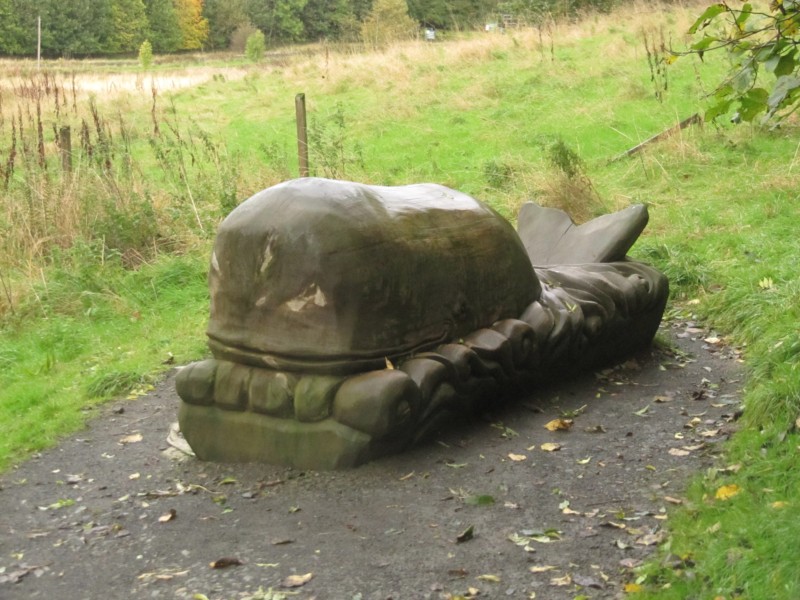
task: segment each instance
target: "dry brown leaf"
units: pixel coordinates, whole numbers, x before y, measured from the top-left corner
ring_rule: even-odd
[[[510,453],[509,452],[508,457],[509,459],[516,462],[524,461],[528,458],[527,457],[526,455]]]
[[[237,566],[245,564],[237,558],[233,557],[224,557],[210,563],[209,562],[209,566],[214,569],[221,569],[226,568],[232,566]]]
[[[542,451],[550,452],[557,451],[561,449],[561,445],[557,443],[543,443],[540,447]]]
[[[550,431],[557,431],[561,430],[564,431],[568,430],[572,427],[574,422],[572,419],[564,418],[558,418],[550,421],[543,426]]]
[[[667,502],[672,504],[679,505],[683,503],[683,500],[676,498],[668,496],[665,496],[664,499]]]
[[[665,531],[660,531],[655,533],[646,534],[636,539],[635,543],[639,545],[648,546],[654,545],[662,542],[665,537]]]
[[[302,575],[291,575],[286,577],[281,583],[281,587],[291,588],[300,587],[304,585],[310,581],[314,577],[313,573],[310,572]]]
[[[136,443],[142,441],[143,437],[141,433],[134,433],[136,434],[131,434],[124,437],[120,439],[118,443],[123,445],[127,444]]]
[[[477,576],[477,579],[483,581],[493,583],[500,583],[501,580],[499,576],[491,574],[485,574]]]
[[[557,569],[557,567],[552,565],[534,565],[529,568],[530,573],[540,573],[549,571]]]
[[[169,510],[169,512],[164,514],[159,517],[158,522],[163,523],[169,522],[177,518],[177,513],[174,508]]]
[[[702,437],[715,437],[719,435],[721,430],[721,429],[717,428],[719,429],[708,430],[700,432],[699,435]]]
[[[682,457],[688,456],[690,453],[689,451],[677,448],[672,448],[670,449],[669,449],[668,453],[673,456]]]
[[[572,582],[572,578],[570,574],[567,574],[562,577],[558,578],[553,578],[549,581],[551,586],[569,586]]]

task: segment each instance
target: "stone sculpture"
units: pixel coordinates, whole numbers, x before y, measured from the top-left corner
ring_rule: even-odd
[[[316,469],[350,467],[417,442],[451,418],[555,375],[620,359],[650,343],[660,322],[668,294],[667,278],[653,268],[625,257],[648,221],[646,207],[639,205],[576,227],[564,212],[527,203],[519,213],[519,233],[492,209],[465,194],[434,184],[385,187],[306,177],[266,189],[240,205],[221,224],[214,247],[209,276],[211,306],[208,336],[213,358],[183,367],[177,378],[180,429],[200,459],[220,461],[256,461]]]

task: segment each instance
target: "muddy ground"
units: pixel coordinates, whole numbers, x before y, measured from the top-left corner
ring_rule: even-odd
[[[87,429],[5,474],[0,480],[0,599],[46,598],[136,599],[149,598],[387,600],[466,597],[558,599],[619,597],[635,566],[661,542],[671,506],[680,502],[688,477],[713,462],[723,440],[730,434],[740,402],[741,368],[737,353],[689,321],[666,324],[661,337],[673,339],[675,349],[652,349],[615,368],[551,386],[450,430],[428,445],[345,472],[310,472],[260,465],[208,464],[186,456],[166,442],[179,405],[170,377],[150,395],[101,407]],[[569,430],[549,431],[544,425],[562,416],[574,420]],[[546,451],[544,444],[559,444],[560,449]]]

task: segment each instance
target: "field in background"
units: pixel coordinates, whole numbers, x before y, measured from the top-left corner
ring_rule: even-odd
[[[797,174],[800,164],[796,123],[771,131],[729,126],[692,126],[628,159],[612,160],[627,149],[696,112],[723,71],[722,57],[681,58],[665,73],[648,65],[653,51],[670,42],[677,47],[699,10],[638,4],[617,13],[537,29],[473,35],[442,42],[399,44],[375,54],[322,48],[253,65],[217,60],[180,70],[172,63],[154,71],[162,78],[202,75],[203,82],[172,90],[162,82],[149,86],[131,63],[98,65],[92,76],[59,68],[37,75],[27,64],[0,62],[0,104],[0,430],[0,467],[6,467],[80,426],[96,403],[111,396],[144,394],[159,371],[203,356],[207,297],[204,272],[215,227],[228,211],[253,192],[297,174],[293,96],[305,92],[309,111],[312,174],[383,184],[434,181],[480,197],[511,219],[528,198],[567,209],[580,220],[637,202],[648,202],[652,221],[633,253],[665,270],[673,285],[672,313],[701,316],[745,351],[749,372],[745,431],[732,443],[727,460],[736,470],[717,470],[693,484],[663,550],[663,560],[630,577],[661,598],[800,598],[800,578],[791,559],[800,553],[796,521],[782,515],[797,508],[800,480],[793,470],[800,441],[793,422],[800,412],[800,307]],[[65,168],[57,139],[64,126],[71,131],[71,169]],[[737,484],[742,492],[722,503],[713,496],[722,484]],[[93,97],[72,81],[101,85]]]

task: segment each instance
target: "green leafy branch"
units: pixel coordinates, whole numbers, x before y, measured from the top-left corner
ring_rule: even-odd
[[[800,108],[800,85],[798,53],[800,42],[800,0],[774,0],[769,7],[769,12],[754,10],[753,5],[747,2],[737,9],[724,2],[712,4],[706,8],[689,29],[690,34],[703,36],[684,52],[672,52],[671,63],[679,56],[693,54],[703,60],[705,53],[722,49],[726,51],[731,61],[731,67],[725,78],[717,87],[712,96],[713,103],[704,115],[708,121],[733,112],[732,121],[753,121],[761,115],[762,121],[780,122]],[[775,76],[775,80],[770,89],[758,75],[762,70]]]

